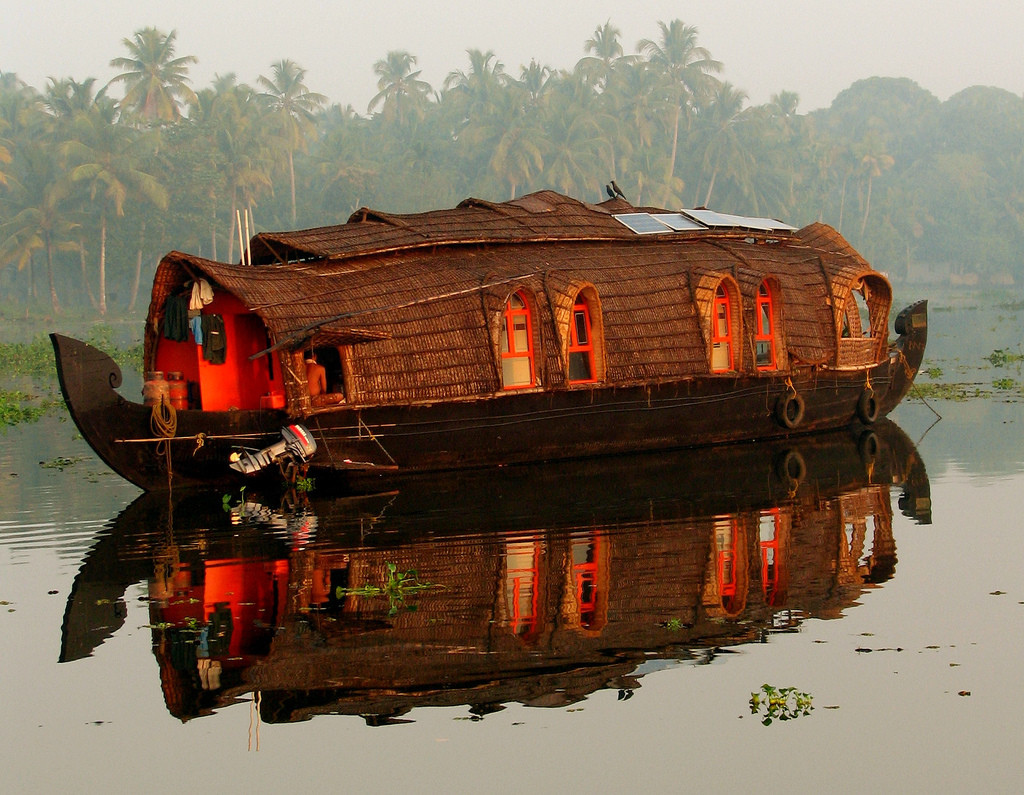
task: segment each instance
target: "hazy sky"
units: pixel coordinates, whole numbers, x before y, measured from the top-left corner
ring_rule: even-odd
[[[361,0],[251,0],[247,3],[187,0],[0,0],[0,72],[11,72],[41,91],[48,77],[98,78],[103,83],[113,76],[109,61],[126,53],[121,41],[143,26],[178,32],[177,55],[196,55],[200,61],[190,69],[194,89],[207,86],[215,74],[235,72],[241,82],[252,83],[278,59],[293,59],[307,70],[307,87],[363,114],[377,87],[372,65],[390,50],[405,49],[417,57],[423,78],[438,90],[449,71],[468,68],[467,49],[492,50],[514,77],[532,58],[550,67],[570,69],[584,54],[583,44],[608,19],[621,30],[624,49],[631,54],[640,38],[658,38],[657,22],[678,19],[699,29],[699,42],[726,66],[723,78],[746,91],[752,104],[764,103],[781,90],[797,91],[802,112],[829,105],[837,93],[856,80],[876,75],[911,78],[943,100],[971,84],[993,85],[1024,94],[1024,4],[1019,0],[975,0],[969,3],[937,0],[723,0],[711,3],[686,0],[500,0]]]

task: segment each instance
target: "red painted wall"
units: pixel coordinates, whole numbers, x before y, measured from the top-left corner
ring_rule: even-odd
[[[201,399],[201,406],[204,410],[255,409],[261,407],[261,398],[270,393],[279,393],[283,397],[284,389],[279,355],[275,352],[270,355],[270,364],[266,355],[250,362],[249,356],[268,347],[269,341],[262,319],[250,311],[235,297],[224,291],[217,291],[212,302],[202,309],[203,314],[218,314],[224,318],[226,345],[226,358],[224,364],[211,364],[202,357],[202,348],[193,342],[175,342],[160,338],[156,355],[156,368],[166,372],[181,371],[186,381],[198,383]]]

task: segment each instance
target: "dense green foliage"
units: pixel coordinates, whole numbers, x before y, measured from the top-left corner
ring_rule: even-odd
[[[147,283],[160,256],[171,248],[237,262],[240,236],[235,221],[251,211],[249,232],[340,223],[361,205],[398,213],[453,205],[469,195],[498,201],[547,187],[590,201],[601,201],[612,177],[635,205],[708,206],[733,212],[777,217],[799,226],[820,219],[835,226],[878,267],[897,279],[910,275],[963,273],[1024,275],[1024,99],[997,88],[971,87],[943,102],[908,79],[869,78],[839,93],[830,108],[801,115],[796,94],[783,90],[764,106],[749,106],[744,92],[716,77],[722,67],[697,40],[697,29],[673,20],[627,55],[612,24],[598,26],[574,69],[558,70],[532,62],[513,76],[493,53],[469,50],[467,69],[453,71],[439,88],[420,80],[413,54],[394,50],[373,66],[380,88],[364,115],[306,90],[304,69],[290,60],[279,61],[252,88],[226,75],[195,93],[188,85],[189,56],[174,57],[175,35],[145,28],[124,41],[127,55],[111,61],[121,72],[108,88],[93,80],[52,79],[41,92],[7,73],[0,82],[0,312],[74,312],[93,316],[145,310]]]

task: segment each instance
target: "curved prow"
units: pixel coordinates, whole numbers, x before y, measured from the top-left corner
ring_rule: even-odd
[[[123,477],[141,486],[125,465],[123,451],[115,449],[112,442],[114,435],[112,425],[122,421],[126,411],[132,404],[115,391],[122,383],[122,371],[109,355],[84,342],[53,332],[50,337],[54,350],[57,373],[61,390],[70,415],[87,443],[108,466]]]
[[[905,308],[897,315],[894,326],[898,337],[889,347],[889,364],[891,375],[890,386],[881,403],[882,414],[888,413],[907,395],[923,360],[927,339],[928,320],[927,315],[927,300],[922,300]]]

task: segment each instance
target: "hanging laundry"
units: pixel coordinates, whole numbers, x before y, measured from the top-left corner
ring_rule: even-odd
[[[203,355],[207,362],[214,364],[223,364],[226,359],[226,345],[225,324],[222,316],[215,314],[203,314],[201,318],[202,324],[201,332],[203,337]]]
[[[190,310],[200,310],[213,300],[213,291],[211,286],[207,280],[201,278],[193,284],[189,307]]]
[[[195,343],[202,346],[203,340],[201,315],[198,313],[192,316],[190,311],[189,323]]]
[[[164,309],[163,333],[165,338],[172,341],[183,342],[188,341],[188,332],[187,303],[184,297],[172,295],[167,298]]]

